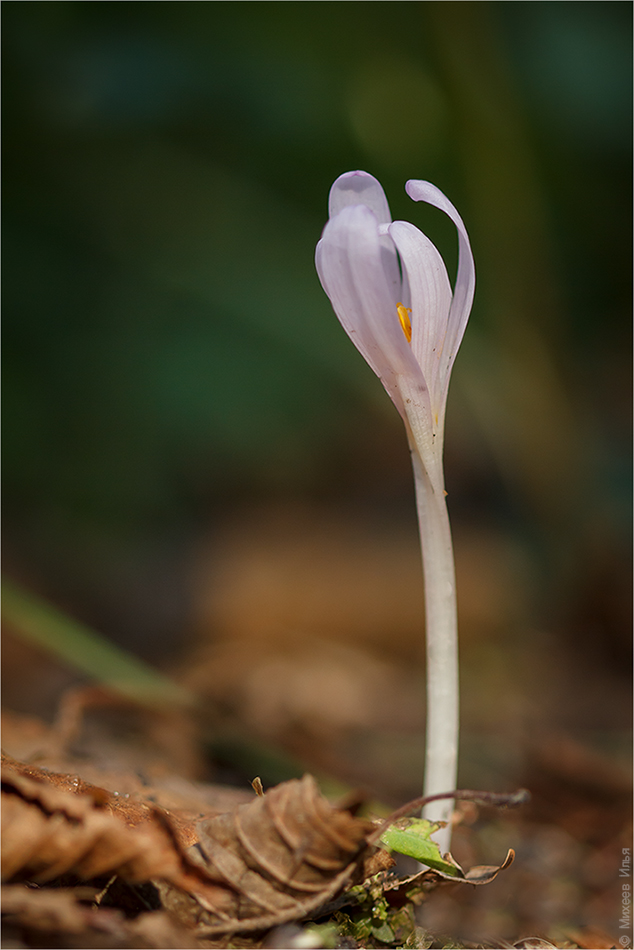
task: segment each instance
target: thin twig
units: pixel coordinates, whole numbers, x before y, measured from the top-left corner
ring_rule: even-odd
[[[380,824],[369,840],[373,842],[379,839],[385,830],[396,821],[414,811],[420,809],[432,801],[443,799],[465,800],[487,806],[506,808],[517,807],[527,803],[531,796],[528,790],[523,788],[510,793],[502,793],[474,790],[458,790],[419,797],[407,803],[396,810]]]

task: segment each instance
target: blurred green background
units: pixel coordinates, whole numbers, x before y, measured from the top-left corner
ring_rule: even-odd
[[[414,523],[413,491],[401,419],[339,326],[314,272],[313,251],[326,219],[328,189],[339,173],[361,167],[383,183],[395,217],[413,221],[433,237],[455,273],[456,235],[441,214],[408,201],[403,189],[407,177],[433,180],[459,208],[471,235],[478,275],[475,307],[453,375],[448,411],[447,476],[453,524],[491,526],[512,535],[531,567],[530,619],[593,664],[627,669],[630,560],[631,4],[620,2],[52,2],[4,3],[4,464],[5,568],[137,652],[158,660],[184,648],[197,546],[228,513],[273,500],[292,499]]]

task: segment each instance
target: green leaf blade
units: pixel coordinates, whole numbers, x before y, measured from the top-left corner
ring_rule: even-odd
[[[380,839],[381,844],[390,850],[412,857],[428,867],[450,876],[460,878],[464,876],[458,865],[452,860],[448,860],[441,855],[438,845],[429,837],[438,829],[438,824],[422,819],[406,819],[405,823],[399,822],[399,826],[392,826],[384,832]]]

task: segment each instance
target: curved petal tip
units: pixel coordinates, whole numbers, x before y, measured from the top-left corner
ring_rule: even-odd
[[[414,180],[408,180],[405,186],[406,192],[411,199],[415,201],[423,201],[431,204],[448,214],[452,219],[457,212],[454,206],[439,188],[430,182],[423,180]]]
[[[360,170],[345,173],[339,176],[331,187],[329,198],[329,217],[333,217],[345,207],[351,205],[364,205],[370,208],[375,214],[380,224],[386,224],[392,222],[388,203],[382,187],[376,178],[368,173]]]

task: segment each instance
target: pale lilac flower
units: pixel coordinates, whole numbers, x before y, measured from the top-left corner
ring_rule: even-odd
[[[379,181],[362,170],[342,174],[332,186],[329,199],[329,219],[316,250],[316,267],[322,284],[343,327],[381,381],[408,427],[412,427],[417,442],[425,427],[441,453],[444,418],[451,369],[466,326],[473,299],[475,283],[475,269],[469,241],[462,219],[452,204],[431,182],[408,180],[405,190],[414,201],[424,201],[444,211],[457,226],[459,242],[459,266],[453,294],[445,265],[436,247],[418,228],[405,221],[392,222],[387,200]]]

